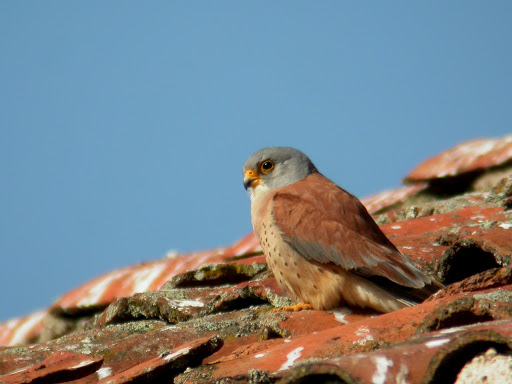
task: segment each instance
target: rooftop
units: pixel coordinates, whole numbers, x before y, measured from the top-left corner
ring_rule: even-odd
[[[0,383],[60,382],[95,383],[153,382],[200,383],[220,382],[227,383],[378,383],[393,382],[414,383],[441,382],[474,383],[486,377],[487,382],[501,382],[512,374],[512,235],[512,135],[498,139],[481,139],[467,142],[425,161],[404,178],[405,186],[362,200],[391,241],[423,271],[447,286],[420,305],[385,314],[354,308],[342,308],[332,311],[275,312],[272,308],[292,304],[276,284],[253,233],[228,247],[180,255],[115,270],[65,294],[46,310],[0,324]]]

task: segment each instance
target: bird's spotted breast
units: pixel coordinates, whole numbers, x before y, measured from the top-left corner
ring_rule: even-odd
[[[267,261],[280,287],[297,301],[305,301],[320,309],[334,308],[345,302],[339,290],[345,279],[345,273],[340,273],[327,266],[308,260],[296,252],[284,241],[282,233],[270,214],[265,215],[256,232]]]
[[[293,285],[294,280],[300,279],[300,274],[298,270],[298,263],[290,252],[292,250],[284,243],[279,229],[271,218],[267,217],[261,224],[261,228],[258,234],[261,246],[266,257],[267,262],[280,286],[291,294],[296,294]]]

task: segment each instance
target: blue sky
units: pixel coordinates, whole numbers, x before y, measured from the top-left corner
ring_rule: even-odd
[[[153,2],[0,2],[0,7],[0,228],[1,286],[0,321],[50,306],[55,298],[99,275],[124,266],[161,258],[168,250],[188,251],[213,248],[233,243],[251,230],[248,198],[242,186],[241,166],[249,155],[262,147],[278,145],[298,147],[307,153],[323,173],[361,198],[399,185],[402,178],[421,161],[464,140],[479,137],[500,137],[512,131],[512,47],[511,2],[311,2]]]

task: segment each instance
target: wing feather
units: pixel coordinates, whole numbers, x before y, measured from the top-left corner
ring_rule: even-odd
[[[273,195],[272,213],[284,236],[284,240],[300,254],[304,257],[322,263],[333,263],[365,277],[380,276],[388,279],[397,284],[412,288],[421,288],[433,282],[409,262],[386,237],[359,200],[319,173],[314,173],[302,180],[281,189]]]

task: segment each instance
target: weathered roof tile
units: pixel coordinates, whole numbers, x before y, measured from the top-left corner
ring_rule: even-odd
[[[512,136],[505,136],[504,138],[494,139],[476,139],[460,144],[455,147],[425,161],[408,174],[404,181],[411,182],[426,181],[434,179],[455,176],[475,171],[479,171],[501,165],[512,160]]]
[[[46,382],[58,382],[62,380],[69,381],[88,375],[97,371],[103,362],[103,358],[95,358],[85,354],[62,351],[51,354],[41,362],[2,377],[2,383],[33,383],[45,381]]]

